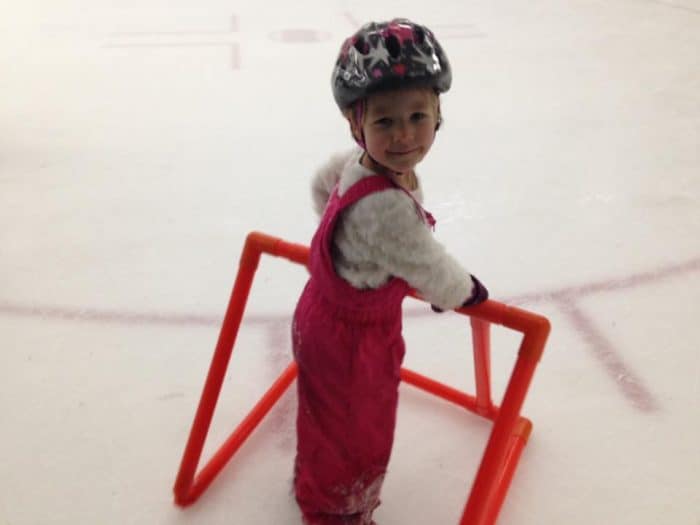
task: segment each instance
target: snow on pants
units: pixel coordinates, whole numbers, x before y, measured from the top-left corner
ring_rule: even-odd
[[[293,350],[298,369],[297,455],[295,465],[295,493],[306,524],[312,525],[352,524],[370,525],[372,512],[379,504],[379,494],[391,452],[395,428],[401,365],[404,354],[404,343],[401,333],[401,302],[410,289],[404,280],[394,278],[381,288],[359,291],[337,276],[332,265],[330,249],[334,224],[340,212],[347,206],[371,192],[392,188],[384,177],[368,177],[355,184],[341,198],[334,193],[311,245],[309,269],[312,274],[297,305],[293,325]]]

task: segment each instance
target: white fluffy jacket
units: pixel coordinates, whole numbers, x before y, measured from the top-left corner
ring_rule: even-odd
[[[366,196],[345,210],[337,223],[332,250],[335,268],[339,275],[356,288],[379,288],[393,276],[402,278],[429,302],[443,309],[452,309],[459,306],[472,295],[473,286],[470,275],[444,248],[434,237],[418,212],[414,200],[400,189],[390,189]],[[312,194],[315,210],[321,216],[331,193],[337,183],[340,196],[356,181],[375,174],[359,163],[363,151],[359,149],[335,155],[315,173],[312,184]],[[422,193],[419,182],[418,189],[412,194],[418,202],[422,202]]]

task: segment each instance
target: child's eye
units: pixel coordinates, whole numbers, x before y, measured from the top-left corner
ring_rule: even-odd
[[[415,121],[416,122],[420,121],[426,118],[428,114],[420,112],[416,112],[411,115],[411,120]]]
[[[384,117],[385,118],[381,118],[376,121],[375,120],[375,125],[385,128],[390,126],[392,125],[392,121],[390,118]]]

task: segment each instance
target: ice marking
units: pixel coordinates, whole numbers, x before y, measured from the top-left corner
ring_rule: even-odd
[[[216,30],[206,31],[202,30],[188,31],[142,31],[112,32],[109,37],[118,41],[105,43],[102,48],[155,48],[202,47],[231,47],[232,58],[231,63],[232,69],[236,70],[240,69],[241,62],[240,55],[240,45],[237,35],[239,31],[239,21],[237,15],[232,15],[230,22],[230,29],[224,31]],[[236,35],[236,39],[226,38],[220,41],[190,41],[189,38],[205,36],[209,38],[216,36],[228,37],[232,35]],[[171,37],[176,38],[180,41],[157,41],[162,37]]]
[[[578,307],[574,301],[565,301],[561,300],[562,310],[590,346],[594,356],[602,365],[614,383],[618,386],[622,393],[635,407],[644,412],[655,412],[658,408],[653,396],[640,378],[636,376],[622,359],[614,346],[594,324],[592,320]]]

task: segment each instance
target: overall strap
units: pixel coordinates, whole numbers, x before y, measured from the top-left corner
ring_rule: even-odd
[[[433,216],[428,212],[422,206],[409,191],[396,184],[385,176],[379,175],[373,175],[364,178],[352,185],[339,199],[338,208],[341,210],[353,204],[362,198],[372,193],[388,189],[396,189],[404,192],[414,203],[416,211],[421,218],[430,228],[434,230],[436,222]]]
[[[373,175],[364,178],[353,184],[343,195],[339,197],[339,204],[340,208],[344,208],[353,204],[369,194],[387,189],[399,189],[394,183],[386,177],[381,175]]]

